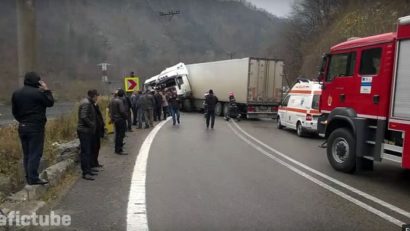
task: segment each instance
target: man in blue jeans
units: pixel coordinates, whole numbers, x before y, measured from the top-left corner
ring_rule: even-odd
[[[177,125],[176,124],[177,121],[179,125],[180,123],[180,117],[179,106],[179,102],[176,91],[177,90],[173,89],[171,91],[170,89],[168,103],[170,112],[173,120],[173,125]]]
[[[46,108],[54,106],[54,99],[51,92],[48,88],[45,82],[43,82],[38,74],[34,72],[29,72],[25,75],[24,84],[22,88],[15,91],[12,96],[12,113],[14,117],[19,123],[18,130],[24,156],[23,160],[27,183],[30,185],[43,185],[49,182],[40,179],[38,171],[39,166],[43,153],[45,130],[45,125],[47,121],[46,114]]]

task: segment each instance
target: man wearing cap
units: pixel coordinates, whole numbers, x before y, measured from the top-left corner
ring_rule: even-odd
[[[46,114],[46,108],[54,106],[54,99],[52,93],[48,88],[45,82],[41,80],[40,76],[34,72],[29,72],[25,75],[24,84],[22,88],[15,91],[12,96],[12,113],[14,117],[19,123],[18,130],[24,156],[23,160],[27,183],[30,185],[41,185],[49,183],[39,178],[38,170],[43,151],[45,131],[45,125],[47,121]]]

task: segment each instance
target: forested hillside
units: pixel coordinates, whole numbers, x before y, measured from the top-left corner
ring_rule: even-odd
[[[402,16],[410,15],[410,0],[296,0],[291,17],[284,19],[278,18],[254,7],[245,0],[83,0],[42,0],[36,2],[38,38],[38,69],[48,81],[60,99],[77,98],[91,85],[100,87],[100,72],[96,64],[103,62],[111,63],[109,74],[110,80],[119,81],[128,71],[135,71],[139,76],[146,78],[156,74],[166,67],[179,62],[191,63],[224,59],[252,56],[285,59],[286,78],[291,82],[300,75],[315,79],[322,54],[328,51],[331,46],[352,37],[361,37],[395,30],[397,19]],[[16,29],[15,0],[1,0],[0,5],[0,26],[2,33],[0,33],[0,78],[2,82],[0,86],[0,100],[7,101],[17,84]],[[172,17],[160,15],[159,11],[166,12],[176,9],[182,13]]]
[[[404,0],[304,0],[300,0],[294,5],[292,16],[288,19],[283,36],[285,38],[282,46],[283,50],[277,52],[283,54],[288,66],[287,71],[288,78],[292,80],[301,75],[310,78],[316,78],[319,65],[321,61],[321,55],[329,50],[331,46],[346,40],[351,37],[363,37],[383,33],[395,31],[398,18],[403,16],[410,15],[410,0]]]
[[[165,67],[180,62],[190,63],[230,58],[231,54],[235,57],[257,56],[266,57],[280,57],[275,52],[269,51],[268,47],[278,47],[279,35],[283,24],[282,20],[250,6],[243,1],[198,0],[59,0],[43,0],[36,1],[38,40],[38,69],[46,78],[61,99],[80,95],[92,84],[99,88],[100,74],[97,64],[103,62],[111,63],[110,79],[116,81],[131,70],[144,78],[149,77],[161,71]],[[0,78],[3,82],[0,86],[1,98],[8,98],[11,90],[17,86],[16,74],[16,31],[15,0],[1,0],[0,5],[0,26],[2,33],[0,33]],[[160,16],[159,11],[167,12],[171,10],[178,10],[182,13],[172,17]]]

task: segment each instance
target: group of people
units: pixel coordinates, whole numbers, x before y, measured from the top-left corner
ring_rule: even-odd
[[[21,142],[24,155],[23,161],[27,183],[31,185],[42,184],[47,184],[47,181],[39,178],[38,169],[43,153],[46,119],[46,108],[54,106],[54,99],[51,91],[46,84],[36,72],[30,72],[25,75],[24,82],[24,86],[13,93],[12,100],[12,112],[14,117],[19,123],[18,131]],[[110,117],[110,122],[114,124],[115,130],[115,153],[119,155],[127,155],[123,148],[124,144],[124,139],[126,131],[132,132],[132,125],[136,126],[141,129],[144,123],[146,128],[153,127],[154,125],[153,121],[158,121],[165,120],[170,114],[174,126],[180,123],[179,101],[175,87],[162,90],[150,91],[149,90],[133,92],[132,96],[128,96],[123,89],[118,89],[114,94],[109,105]],[[105,133],[105,125],[101,111],[98,105],[99,94],[96,89],[92,89],[87,92],[87,96],[80,102],[78,113],[77,133],[80,140],[80,146],[81,150],[80,157],[82,173],[83,179],[92,180],[103,166],[99,163],[98,159],[101,143],[101,139]],[[206,124],[207,128],[214,128],[215,118],[215,109],[218,99],[210,89],[205,99],[206,111]]]
[[[123,149],[124,143],[124,139],[126,131],[132,132],[132,125],[137,126],[137,128],[142,129],[144,123],[144,129],[154,126],[154,121],[160,121],[167,118],[168,115],[171,115],[173,119],[173,125],[180,124],[179,101],[176,92],[177,91],[173,88],[160,91],[159,90],[153,91],[146,90],[144,91],[134,91],[131,96],[128,96],[123,89],[119,89],[115,92],[109,106],[110,116],[111,121],[114,125],[115,131],[115,153],[121,155],[128,155]]]

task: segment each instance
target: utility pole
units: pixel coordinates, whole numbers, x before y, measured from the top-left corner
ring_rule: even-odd
[[[22,86],[24,81],[24,76],[27,71],[36,71],[36,47],[37,43],[36,28],[35,1],[37,0],[16,0],[17,20],[17,38],[18,52],[18,75],[19,85]]]
[[[109,91],[108,84],[110,84],[110,82],[108,78],[108,66],[112,65],[108,63],[99,63],[101,64],[96,65],[101,67],[102,74],[101,83],[102,87],[103,95],[109,95]]]
[[[228,53],[227,54],[229,58],[230,56],[230,60],[231,58],[232,60],[235,53],[234,52],[230,52]]]
[[[159,15],[163,17],[165,16],[169,16],[169,21],[171,21],[174,15],[178,15],[181,14],[180,10],[175,10],[177,11],[171,10],[167,12],[160,11],[159,14]]]

